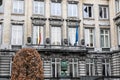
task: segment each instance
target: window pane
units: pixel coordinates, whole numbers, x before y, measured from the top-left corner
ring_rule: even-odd
[[[105,41],[106,47],[109,47],[109,42],[108,35],[105,36]]]
[[[12,38],[11,43],[13,45],[22,45],[22,40],[23,42],[22,38],[23,38],[22,26],[18,25],[13,25],[12,28],[12,35],[11,40]]]
[[[24,11],[24,0],[13,0],[13,13],[22,14]]]
[[[1,44],[2,36],[2,28],[0,23],[0,42]]]
[[[51,15],[54,16],[61,16],[61,3],[51,3]]]
[[[101,47],[104,47],[104,37],[105,36],[101,35]]]
[[[100,18],[103,18],[102,14],[103,16],[103,14],[101,6],[99,9],[99,14]]]
[[[92,10],[90,6],[89,9],[89,17],[92,17]]]
[[[44,34],[44,27],[42,26],[33,26],[33,44],[42,44],[40,45],[44,44],[43,40],[44,42],[44,36],[43,38]]]
[[[51,44],[54,45],[61,45],[61,27],[51,27]]]
[[[88,11],[87,8],[88,10],[87,6],[84,6],[84,18],[88,18]]]
[[[107,18],[107,13],[106,8],[102,8],[104,9],[104,18]]]
[[[68,4],[68,17],[77,17],[78,15],[78,11],[77,4]]]
[[[68,31],[68,35],[69,45],[72,45],[72,47],[75,43],[76,29],[76,28],[69,27]]]

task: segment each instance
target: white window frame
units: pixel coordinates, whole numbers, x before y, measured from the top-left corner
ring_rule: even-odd
[[[108,61],[109,61],[108,63],[106,59],[103,60],[106,62],[102,62],[102,74],[103,72],[103,64],[105,67],[105,75],[102,76],[110,76],[111,74],[111,68],[109,58]]]
[[[34,0],[33,3],[33,14],[42,15],[44,15],[45,11],[44,13],[45,9],[44,11],[45,7],[45,2],[41,1],[37,0],[39,1]]]
[[[85,35],[84,33],[85,39],[85,44],[87,47],[94,47],[95,45],[95,29],[93,28],[85,28]],[[93,44],[91,44],[92,41]],[[92,29],[92,33],[91,31]],[[92,38],[92,39],[91,40],[91,38]],[[93,45],[94,46],[92,46],[92,45]]]
[[[23,25],[12,25],[11,32],[11,45],[22,45],[23,43]],[[21,31],[21,35],[20,35],[18,31]],[[16,28],[18,27],[22,29],[20,29]],[[21,40],[19,39],[21,36]],[[17,36],[13,36],[16,35],[17,34]],[[14,31],[15,31],[15,32],[14,33]],[[15,43],[15,41],[16,41],[16,42]],[[20,43],[20,41],[21,41],[21,42]]]
[[[61,45],[62,33],[62,31],[61,26],[51,26],[51,45]],[[57,27],[59,29],[60,33],[58,35]],[[53,29],[53,30],[52,31],[52,29]]]
[[[78,4],[72,4],[68,3],[68,8],[67,13],[68,17],[78,17]],[[74,10],[74,8],[75,8],[75,9]]]
[[[33,26],[33,35],[32,33],[33,37],[33,44],[45,45],[44,44],[44,26]],[[37,35],[37,36],[36,37],[36,35]],[[36,40],[36,41],[35,42],[35,40]]]
[[[88,5],[90,4],[86,5],[85,3],[83,10],[84,16],[84,18],[93,18],[93,5]],[[89,9],[90,6],[91,8],[91,16],[88,14],[90,14]],[[85,11],[86,9],[86,13]]]
[[[13,9],[12,7],[12,13],[17,14],[24,14],[24,8],[25,4],[23,3],[26,1],[22,0],[13,0],[13,7],[12,5]]]
[[[71,46],[76,46],[75,42],[76,38],[76,27],[74,26],[68,26],[68,45]],[[79,26],[78,28],[78,41],[79,43]],[[76,44],[79,45],[78,43]]]
[[[61,3],[51,2],[51,16],[61,16],[62,14],[62,4]]]
[[[2,42],[2,24],[0,24],[0,45]]]
[[[88,64],[89,69],[88,67],[88,76],[95,76],[95,65],[94,61],[95,63],[94,59],[88,59],[87,58],[88,62],[86,62],[86,69]],[[86,76],[87,74],[87,68],[86,70]],[[92,61],[91,62],[91,60],[92,60]],[[92,67],[92,68],[91,69],[91,67]]]
[[[110,30],[108,29],[100,29],[100,42],[101,48],[110,48]],[[106,43],[106,37],[105,39],[106,35],[108,38],[108,42],[107,40],[108,43]],[[101,41],[102,37],[101,37],[102,35],[104,40]],[[101,30],[103,30],[103,34],[101,34]],[[108,33],[107,35],[105,32],[106,30]],[[108,46],[106,45],[108,44]],[[105,45],[102,45],[103,44]]]
[[[108,8],[110,7],[106,6],[99,6],[99,18],[101,19],[109,19],[109,9]],[[105,18],[105,14],[104,9],[106,9],[106,18]],[[102,10],[102,14],[100,10],[100,8]],[[101,13],[101,17],[100,15]]]
[[[72,59],[68,59],[72,61],[69,61],[68,72],[69,74],[68,74],[70,77],[78,77],[78,71],[79,73],[78,68],[78,59],[76,58],[70,58]],[[72,71],[72,76],[70,75],[70,71],[71,69]],[[72,68],[72,69],[70,67],[71,64]],[[75,71],[76,68],[76,73]],[[76,65],[76,66],[75,67],[75,65]]]
[[[51,59],[51,77],[59,77],[61,74],[61,59],[59,58],[52,59],[54,58]],[[55,72],[52,71],[53,69],[55,69],[54,70]],[[54,68],[52,67],[53,64],[54,66]],[[54,76],[53,74],[54,72]],[[58,74],[57,75],[57,73],[58,73]]]
[[[120,12],[120,0],[115,0],[115,1],[116,13]]]
[[[118,26],[118,43],[120,46],[120,26]]]

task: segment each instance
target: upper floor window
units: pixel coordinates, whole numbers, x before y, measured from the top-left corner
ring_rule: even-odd
[[[116,12],[117,14],[120,10],[120,0],[115,0],[115,4]]]
[[[120,26],[118,26],[118,42],[120,46]]]
[[[79,32],[78,27],[76,27],[70,26],[68,29],[68,45],[73,46],[74,46],[78,45],[78,41],[79,35],[78,34]],[[76,36],[76,34],[77,34],[77,35]]]
[[[88,47],[94,47],[94,29],[92,28],[86,28],[85,31],[85,45]]]
[[[3,0],[0,0],[0,13],[3,13]]]
[[[39,0],[34,0],[33,7],[33,13],[35,14],[44,15],[44,2]]]
[[[105,76],[110,76],[111,72],[110,63],[109,59],[102,59],[102,75]]]
[[[0,45],[2,41],[2,27],[0,23]]]
[[[84,5],[84,11],[83,9],[84,13],[84,18],[93,18],[93,5]]]
[[[13,13],[19,14],[23,14],[24,12],[24,0],[13,0]]]
[[[51,29],[51,45],[61,45],[61,27],[57,26],[52,26]]]
[[[44,43],[44,27],[42,26],[33,26],[33,44],[39,44],[43,45]]]
[[[100,6],[99,9],[99,15],[100,19],[108,19],[108,14],[109,16],[108,12],[109,14],[108,10],[108,6]]]
[[[110,46],[110,41],[109,34],[109,30],[107,29],[101,29],[100,32],[100,37],[101,47],[104,48],[109,48]]]
[[[72,4],[68,3],[68,17],[78,17],[78,5],[76,4]]]
[[[22,27],[24,26],[20,25],[12,25],[12,29],[11,38],[11,44],[14,45],[22,45],[23,43],[23,28]]]
[[[51,2],[51,16],[61,16],[61,3]]]

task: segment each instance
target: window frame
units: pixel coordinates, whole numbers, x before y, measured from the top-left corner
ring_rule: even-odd
[[[45,33],[45,27],[43,26],[33,25],[32,30],[33,28],[32,33],[32,44],[34,44],[34,40],[33,42],[34,38],[33,40],[35,34],[34,33],[34,27],[35,27],[39,28],[39,32],[40,32],[42,26],[43,30],[43,34],[42,32],[43,36],[42,38],[44,38],[42,39],[43,41],[43,43],[38,44],[40,43],[36,43],[39,41],[35,42],[36,44],[34,45],[44,45],[45,44],[44,40],[45,40],[45,35],[44,37]],[[40,35],[39,35],[40,37],[42,36]],[[36,31],[36,30],[35,29],[35,31]],[[38,34],[38,33],[37,32],[37,34]]]
[[[68,3],[67,6],[67,17],[75,17],[75,18],[79,17],[78,14],[79,14],[78,7],[78,3]],[[75,4],[77,8],[76,10],[76,14],[74,13],[73,4],[75,8]],[[69,9],[69,5],[70,5],[72,6],[73,7]],[[73,15],[69,14],[69,12],[73,12],[72,13],[72,14]],[[71,10],[72,8],[72,11]],[[70,10],[71,11],[69,11],[69,10]],[[75,15],[74,16],[74,14],[75,14]]]
[[[3,34],[3,26],[4,25],[0,24],[0,30],[1,28],[0,35],[1,33],[0,38],[0,44],[2,44],[2,40]]]
[[[100,47],[102,48],[110,48],[110,31],[111,30],[107,29],[102,28],[102,29],[100,29]],[[106,41],[105,37],[108,36],[108,47],[105,45],[107,44]],[[101,37],[102,35],[104,40],[105,41],[101,41],[102,38]],[[101,34],[101,30],[102,30],[103,30],[103,34]],[[105,31],[109,32],[107,33],[109,34],[105,34]],[[104,44],[104,46],[101,45]],[[102,42],[103,42],[103,43],[102,44]]]
[[[38,15],[45,16],[45,6],[45,2],[43,1],[37,1],[33,0],[33,7],[32,7],[33,9],[32,13],[33,11],[33,15]],[[41,5],[42,4],[44,5],[42,5],[44,8],[42,9],[43,13],[44,14],[40,13],[40,10],[38,10],[36,11],[39,13],[35,13],[35,2],[40,2],[38,3],[40,4],[37,3],[37,9],[38,7],[39,4],[39,9],[40,9]]]
[[[50,36],[51,40],[50,44],[52,45],[56,45],[57,47],[57,45],[61,46],[59,45],[62,45],[62,26],[52,25],[50,29]],[[60,35],[61,35],[60,38],[61,36],[60,42],[58,45],[58,43],[54,43],[54,44],[52,42],[52,27],[59,27],[61,31],[59,32],[61,32]],[[56,39],[57,39],[57,38],[56,37]]]
[[[90,19],[94,18],[94,9],[93,4],[84,4],[83,7],[83,17],[86,18],[92,18]],[[87,16],[85,16],[84,11],[84,10],[86,6],[88,11],[89,11],[88,8],[89,7],[91,7],[91,17]],[[89,14],[89,12],[87,13]]]
[[[50,7],[50,16],[56,16],[61,17],[62,15],[62,3],[58,2],[52,2],[51,0]],[[55,7],[58,3],[60,6],[60,12],[59,10],[60,14],[57,14],[57,8],[53,9],[52,9],[52,5],[53,3]],[[52,12],[52,10],[55,10],[55,11]],[[55,12],[54,14],[51,13]]]
[[[23,7],[22,9],[20,3],[16,2],[20,5],[17,5],[20,7],[17,7],[17,12],[14,11],[15,8],[16,10],[15,4],[14,6],[14,1],[22,1],[20,0],[12,0],[12,14],[24,14],[25,12],[25,0],[21,0],[23,1]],[[22,11],[22,12],[19,11],[18,8],[23,10]]]
[[[120,26],[117,26],[118,30],[117,29],[118,33],[118,45],[120,45]]]
[[[84,34],[85,44],[87,47],[91,47],[95,47],[95,29],[93,28],[85,28],[84,30]],[[86,41],[88,41],[88,40],[86,40],[86,35],[87,37],[88,38],[89,38],[89,42],[88,46],[87,46]],[[92,45],[94,46],[89,46],[91,45],[91,41],[90,36],[92,36],[93,38],[92,37],[93,42],[92,40],[93,44]],[[88,30],[89,34],[89,36],[87,35],[86,34],[86,30]],[[92,33],[89,31],[92,30]]]
[[[99,19],[105,19],[109,19],[109,6],[107,5],[99,5]],[[100,16],[100,15],[100,7],[102,10],[102,14],[101,12],[102,16]],[[105,18],[105,14],[104,9],[106,9],[106,18]]]
[[[11,45],[14,46],[18,46],[21,45],[19,46],[23,45],[24,41],[24,30],[23,26],[24,28],[23,24],[12,24],[11,27]],[[21,26],[22,30],[21,29],[22,32],[22,36],[21,34],[22,38],[21,40],[23,41],[21,43],[23,44],[13,44],[12,41],[12,27],[14,26]]]

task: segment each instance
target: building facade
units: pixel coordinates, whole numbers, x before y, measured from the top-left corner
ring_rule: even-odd
[[[120,54],[119,50],[120,44],[120,26],[119,22],[120,0],[96,0],[98,1],[92,0],[28,0],[2,0],[2,3],[0,7],[0,47],[1,51],[0,58],[0,64],[3,66],[0,66],[0,75],[4,76],[11,75],[11,69],[10,67],[12,62],[12,58],[17,50],[25,47],[29,47],[36,48],[40,53],[43,60],[44,74],[46,78],[70,77],[74,78],[74,77],[78,78],[82,76],[120,76]],[[4,60],[9,63],[6,65]],[[4,67],[6,66],[9,68]]]

